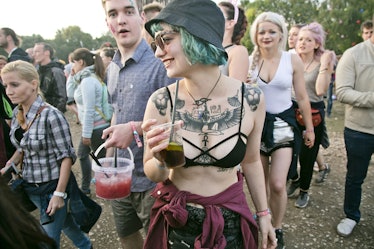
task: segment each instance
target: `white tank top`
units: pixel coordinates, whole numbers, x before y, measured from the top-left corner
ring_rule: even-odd
[[[291,58],[291,53],[283,50],[278,68],[274,77],[271,81],[266,83],[259,77],[257,81],[258,85],[264,93],[266,106],[266,112],[273,114],[277,114],[282,112],[288,109],[292,106],[291,96],[291,92],[293,84],[293,70]],[[256,69],[256,74],[258,73],[259,65]]]

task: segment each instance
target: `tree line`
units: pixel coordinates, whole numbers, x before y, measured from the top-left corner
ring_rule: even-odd
[[[341,54],[348,48],[361,42],[360,26],[364,21],[373,19],[374,11],[374,1],[370,0],[284,0],[272,1],[274,0],[257,0],[253,1],[247,0],[242,0],[241,5],[245,11],[249,24],[253,22],[257,15],[265,11],[271,11],[276,12],[284,16],[289,26],[296,24],[302,23],[306,24],[315,21],[320,23],[324,28],[327,34],[325,48],[334,50],[336,54]],[[253,47],[248,32],[242,41],[251,53]]]
[[[248,48],[250,54],[253,48],[249,34],[250,25],[253,21],[261,12],[268,11],[276,12],[284,16],[289,26],[298,23],[310,23],[314,21],[321,23],[327,33],[326,48],[333,50],[338,54],[342,53],[348,48],[362,41],[360,34],[360,24],[366,20],[373,19],[374,1],[370,0],[284,0],[254,0],[241,0],[241,6],[245,11],[249,24],[245,35],[242,40],[242,44]],[[70,26],[57,31],[54,39],[50,40],[45,40],[40,34],[34,34],[31,36],[21,36],[23,42],[21,47],[25,49],[34,46],[34,43],[44,41],[50,43],[55,49],[57,58],[67,61],[69,53],[80,47],[84,47],[93,50],[97,50],[104,42],[111,42],[114,46],[115,42],[109,31],[99,38],[94,38],[88,33],[83,32],[78,26]],[[1,54],[7,54],[2,49]]]

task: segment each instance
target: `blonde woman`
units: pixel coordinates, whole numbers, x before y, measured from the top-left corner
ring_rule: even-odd
[[[292,161],[297,154],[297,150],[300,146],[301,139],[297,130],[295,114],[291,97],[291,89],[294,88],[300,108],[305,117],[306,127],[304,142],[306,146],[311,147],[314,143],[314,131],[311,116],[311,111],[308,96],[305,89],[302,63],[298,55],[285,51],[287,40],[287,30],[283,16],[273,12],[264,12],[258,16],[252,24],[250,33],[252,41],[255,47],[250,59],[250,82],[258,85],[263,92],[265,97],[266,109],[266,115],[261,144],[261,159],[264,169],[268,192],[269,205],[273,216],[273,225],[276,229],[276,235],[278,240],[278,244],[277,248],[283,248],[284,244],[282,227],[282,223],[286,210],[287,201],[286,186],[287,175]],[[289,132],[279,132],[280,137],[275,136],[282,126]]]
[[[72,164],[76,161],[69,125],[62,112],[45,102],[39,94],[39,76],[34,66],[30,63],[19,60],[7,64],[2,70],[1,75],[6,88],[6,92],[12,102],[18,105],[14,110],[14,115],[11,124],[10,138],[17,151],[7,163],[7,165],[22,163],[23,167],[22,173],[25,183],[24,187],[30,199],[40,211],[40,221],[48,236],[54,239],[58,249],[60,244],[60,238],[62,230],[72,240],[75,246],[86,249],[90,249],[92,245],[87,235],[81,230],[72,213],[68,211],[67,205],[72,196],[70,191],[71,183],[70,179]]]

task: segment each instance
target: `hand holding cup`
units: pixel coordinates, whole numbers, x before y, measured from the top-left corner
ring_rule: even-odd
[[[171,169],[172,168],[182,167],[185,163],[185,160],[183,148],[183,140],[180,134],[182,125],[182,122],[175,122],[174,124],[170,123],[166,123],[158,125],[153,125],[146,133],[147,146],[151,149],[155,157],[167,167]]]

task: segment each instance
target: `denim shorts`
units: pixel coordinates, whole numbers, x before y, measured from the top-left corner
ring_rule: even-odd
[[[149,226],[150,218],[150,212],[155,200],[151,195],[152,189],[143,192],[133,192],[127,197],[122,199],[116,200],[111,201],[115,224],[117,233],[120,238],[126,237],[134,233],[144,227],[146,234]]]

